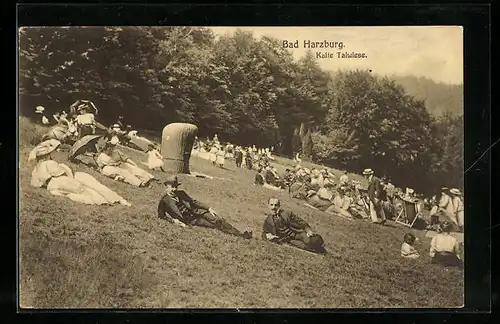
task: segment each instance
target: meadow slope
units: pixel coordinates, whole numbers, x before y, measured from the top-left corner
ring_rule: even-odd
[[[107,178],[83,166],[76,166],[66,161],[66,152],[55,152],[55,159],[94,176],[132,203],[132,207],[117,206],[103,207],[82,205],[65,198],[52,196],[45,190],[30,187],[29,182],[34,164],[26,161],[32,142],[44,129],[21,117],[20,122],[20,201],[19,218],[20,258],[20,307],[71,308],[117,307],[150,308],[276,308],[423,307],[460,307],[463,303],[463,272],[456,269],[446,269],[430,264],[428,253],[429,240],[423,231],[405,229],[392,223],[385,227],[375,226],[364,220],[350,221],[304,207],[303,202],[265,188],[252,186],[254,172],[236,169],[232,161],[227,161],[226,169],[213,168],[210,162],[192,157],[191,170],[223,178],[210,180],[179,175],[182,187],[196,198],[209,204],[239,229],[254,231],[254,240],[244,240],[205,228],[181,228],[156,219],[156,207],[164,189],[158,183],[147,189],[140,189]],[[330,255],[320,256],[261,241],[260,236],[267,199],[274,195],[280,197],[284,208],[293,210],[310,223],[314,229],[324,237]],[[422,257],[417,260],[404,260],[399,255],[402,237],[406,231],[412,231],[421,241],[420,250]],[[132,151],[127,152],[137,162],[146,160],[145,156]],[[167,174],[155,173],[158,177],[165,178]]]

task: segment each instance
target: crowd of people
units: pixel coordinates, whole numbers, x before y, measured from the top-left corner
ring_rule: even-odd
[[[308,168],[303,166],[299,155],[294,156],[295,167],[286,169],[283,175],[272,164],[274,147],[259,149],[255,146],[245,147],[228,143],[222,144],[217,135],[204,141],[196,138],[191,155],[207,159],[218,167],[224,167],[226,160],[233,160],[237,168],[244,168],[256,171],[253,184],[275,190],[288,192],[292,197],[303,200],[307,206],[330,214],[352,219],[367,219],[376,224],[384,225],[387,219],[393,219],[401,215],[405,200],[414,204],[416,215],[427,223],[427,229],[435,230],[438,234],[431,241],[430,254],[436,262],[460,266],[459,242],[448,233],[455,231],[463,231],[464,217],[463,203],[459,189],[443,188],[439,199],[435,196],[427,200],[408,187],[405,192],[394,186],[389,179],[376,177],[372,169],[364,169],[363,174],[369,185],[363,188],[361,182],[350,179],[346,170],[338,179],[329,168]],[[46,188],[51,194],[64,196],[81,203],[102,205],[119,203],[130,207],[129,202],[87,173],[73,171],[68,165],[59,163],[52,159],[51,153],[64,143],[75,146],[87,136],[96,134],[97,127],[105,132],[96,143],[89,140],[79,152],[67,158],[72,162],[79,162],[96,169],[102,174],[116,181],[121,181],[137,187],[150,187],[151,183],[160,181],[117,148],[118,143],[125,144],[136,136],[138,132],[123,126],[123,117],[119,117],[116,123],[107,128],[96,121],[97,110],[91,101],[79,100],[70,107],[70,115],[63,111],[53,115],[56,124],[41,140],[31,153],[29,159],[37,162],[32,173],[31,185]],[[166,192],[158,204],[158,217],[184,227],[189,225],[209,227],[247,239],[252,238],[252,232],[238,230],[217,214],[213,208],[196,200],[178,188],[180,184],[176,176],[170,176],[164,183]],[[284,210],[276,197],[268,200],[269,213],[264,221],[262,239],[276,243],[286,243],[316,253],[326,253],[323,238],[312,230],[308,223],[292,212]],[[150,142],[147,151],[148,161],[142,163],[152,170],[157,169],[164,171],[163,158],[154,143]],[[401,248],[401,256],[415,259],[418,255],[415,249],[415,237],[408,232]],[[50,125],[42,107],[37,107],[36,112],[42,115],[40,122],[44,125]],[[423,216],[424,209],[429,210],[427,218]]]
[[[321,168],[308,168],[303,166],[299,153],[295,153],[293,161],[297,164],[292,168],[288,168],[280,175],[277,168],[270,163],[274,160],[272,153],[274,148],[258,149],[254,145],[250,147],[243,147],[228,143],[222,144],[216,134],[212,140],[208,138],[203,141],[197,139],[193,148],[193,155],[214,161],[214,165],[223,166],[226,160],[233,160],[237,168],[247,168],[256,172],[253,184],[278,191],[286,191],[293,197],[304,201],[305,205],[333,215],[344,217],[350,219],[366,219],[375,224],[384,225],[388,219],[394,220],[399,219],[409,225],[411,220],[405,220],[406,215],[403,208],[414,208],[411,216],[420,222],[419,226],[436,233],[432,240],[431,247],[431,256],[438,255],[438,259],[442,261],[438,252],[448,251],[460,260],[459,252],[461,243],[448,233],[455,232],[464,232],[464,210],[462,194],[459,189],[443,187],[440,194],[429,198],[417,193],[411,188],[404,189],[396,187],[388,177],[377,178],[372,169],[364,169],[363,174],[367,181],[368,185],[364,187],[361,182],[349,178],[348,172],[344,170],[338,179],[327,167]],[[409,252],[415,243],[408,237],[415,237],[410,233],[405,236],[401,254],[406,257],[414,258],[417,257]]]

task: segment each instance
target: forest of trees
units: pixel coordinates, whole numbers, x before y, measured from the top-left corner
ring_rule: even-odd
[[[118,28],[99,27],[81,28],[46,28],[24,28],[20,32],[20,113],[32,117],[35,105],[44,105],[49,113],[65,109],[77,99],[91,99],[99,109],[98,120],[105,124],[113,123],[119,114],[136,128],[160,131],[166,124],[177,121],[193,123],[199,126],[199,137],[218,135],[221,140],[243,145],[270,146],[282,142],[283,154],[289,155],[298,150],[317,162],[359,173],[364,168],[373,168],[378,174],[390,176],[396,185],[412,187],[424,193],[431,193],[442,185],[463,187],[463,114],[431,114],[422,99],[411,95],[392,79],[379,77],[361,70],[333,73],[321,70],[311,52],[296,62],[290,52],[282,48],[279,40],[267,37],[255,39],[251,33],[240,31],[218,38],[207,28],[181,27],[151,28],[136,27]]]

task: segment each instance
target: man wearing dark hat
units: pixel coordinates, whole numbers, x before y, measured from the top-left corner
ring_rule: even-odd
[[[364,169],[363,174],[368,180],[368,194],[370,202],[370,213],[372,222],[378,224],[383,225],[386,221],[385,213],[382,204],[383,198],[382,186],[379,178],[375,177],[372,169]]]
[[[292,212],[283,210],[281,207],[279,199],[275,198],[271,198],[268,202],[269,208],[269,212],[264,222],[262,237],[264,240],[279,244],[286,243],[290,244],[301,249],[317,253],[325,253],[326,251],[323,246],[324,242],[322,237],[318,234],[314,234],[309,224]]]
[[[225,220],[217,215],[215,211],[210,207],[192,198],[184,190],[178,190],[179,184],[177,176],[170,176],[164,183],[166,187],[166,192],[160,201],[158,207],[158,217],[173,223],[174,221],[189,225],[206,227],[211,228],[215,228],[223,232],[248,239],[252,238],[252,233],[246,231],[242,233],[231,225]]]

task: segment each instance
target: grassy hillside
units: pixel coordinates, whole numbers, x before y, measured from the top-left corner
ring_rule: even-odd
[[[428,78],[411,76],[390,76],[394,80],[404,88],[407,93],[421,100],[425,100],[426,106],[430,114],[438,117],[446,111],[450,111],[454,115],[463,115],[463,85],[438,83]]]
[[[114,181],[84,167],[76,166],[66,161],[64,152],[56,152],[55,158],[78,170],[88,172],[131,202],[133,206],[129,208],[122,206],[103,207],[82,205],[65,198],[52,196],[46,190],[29,187],[30,175],[34,165],[26,162],[31,147],[30,140],[37,137],[44,129],[21,117],[20,170],[20,212],[19,217],[20,251],[20,301],[22,307],[155,307],[159,308],[194,307],[318,308],[359,307],[457,307],[462,305],[463,291],[463,273],[455,268],[447,270],[431,264],[427,253],[429,241],[420,231],[404,229],[393,224],[383,227],[361,220],[351,221],[309,209],[286,194],[251,185],[255,172],[236,169],[229,160],[225,169],[213,168],[210,162],[192,157],[191,170],[223,178],[211,180],[179,176],[184,188],[195,197],[208,203],[238,228],[252,230],[257,238],[247,241],[205,228],[181,228],[156,219],[156,208],[163,191],[161,184],[149,189],[140,189]],[[323,236],[330,255],[318,256],[288,247],[274,245],[260,240],[260,233],[268,198],[277,194],[285,208],[293,210],[309,222],[315,230]],[[421,240],[421,258],[413,261],[403,259],[398,255],[405,231],[413,231]],[[130,151],[130,155],[138,162],[147,160],[143,155]],[[291,161],[279,160],[283,165]],[[163,179],[167,174],[156,174]]]

